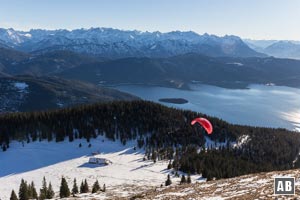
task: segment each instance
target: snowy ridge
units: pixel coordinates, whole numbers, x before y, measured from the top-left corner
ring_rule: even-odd
[[[142,57],[146,56],[157,57],[171,56],[189,53],[196,53],[214,56],[228,56],[239,57],[262,56],[264,54],[258,53],[251,49],[237,36],[227,36],[221,37],[207,34],[201,35],[191,31],[184,32],[178,31],[174,31],[165,33],[157,32],[148,32],[121,30],[109,28],[98,28],[67,30],[44,30],[36,29],[25,32],[12,29],[0,29],[0,39],[10,46],[18,50],[29,52],[42,53],[58,50],[68,50],[80,53],[113,57],[126,57],[131,56]]]

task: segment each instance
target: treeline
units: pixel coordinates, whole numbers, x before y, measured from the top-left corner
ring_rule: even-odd
[[[33,181],[29,184],[23,178],[21,181],[19,189],[18,196],[14,190],[12,190],[10,198],[10,200],[25,200],[34,199],[38,200],[51,199],[55,197],[55,194],[50,181],[48,186],[45,178],[44,176],[42,183],[42,188],[40,189],[39,196],[38,194]],[[80,189],[77,185],[76,179],[74,179],[72,189],[70,190],[67,182],[65,178],[63,177],[62,176],[59,192],[59,197],[62,198],[70,197],[71,195],[75,198],[77,194],[89,193],[89,192],[93,193],[104,192],[106,191],[106,188],[105,183],[101,189],[99,182],[96,180],[93,185],[91,191],[90,189],[86,179],[85,180],[81,182]]]
[[[10,140],[20,140],[29,141],[46,140],[50,141],[54,140],[58,142],[66,139],[67,137],[70,142],[77,138],[85,138],[88,140],[104,133],[106,137],[115,140],[119,140],[125,144],[127,140],[143,138],[150,133],[152,135],[140,143],[140,147],[146,144],[158,148],[166,146],[194,144],[202,146],[205,141],[203,135],[197,130],[190,126],[189,122],[194,118],[200,115],[194,112],[172,109],[155,103],[144,101],[137,101],[127,102],[119,101],[115,102],[106,103],[82,106],[54,111],[46,112],[13,113],[0,116],[0,145],[8,147]],[[224,141],[227,139],[235,140],[237,134],[227,130],[227,125],[224,121],[214,118],[209,118],[214,125],[215,131],[211,138],[220,141]]]
[[[300,161],[296,159],[299,153],[300,141],[300,134],[283,129],[259,128],[247,126],[231,125],[219,119],[208,117],[215,129],[213,134],[208,136],[200,127],[189,125],[192,119],[199,116],[207,117],[199,113],[170,108],[154,103],[146,101],[137,101],[125,102],[124,101],[97,104],[46,112],[20,113],[14,113],[0,116],[0,140],[3,150],[7,149],[11,140],[20,140],[28,142],[42,140],[55,141],[59,142],[67,139],[71,141],[78,138],[85,138],[88,142],[91,138],[95,138],[99,135],[103,135],[112,140],[119,140],[125,145],[127,141],[135,139],[139,148],[144,148],[146,153],[145,159],[159,160],[166,159],[170,160],[172,168],[189,173],[201,173],[209,179],[231,177],[256,172],[289,169],[300,166]],[[205,136],[217,143],[222,142],[226,144],[217,149],[213,147],[204,148],[205,142]],[[247,135],[250,139],[240,147],[234,147],[230,144],[243,135]]]

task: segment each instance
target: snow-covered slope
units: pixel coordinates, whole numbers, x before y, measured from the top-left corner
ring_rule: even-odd
[[[72,187],[73,179],[77,178],[77,185],[86,178],[90,187],[96,179],[101,185],[106,184],[107,191],[95,194],[87,193],[78,195],[76,198],[71,197],[68,199],[137,199],[155,199],[160,200],[169,199],[227,199],[265,199],[284,198],[284,196],[274,196],[273,191],[273,178],[285,176],[296,178],[296,192],[299,191],[300,183],[299,170],[278,171],[265,173],[252,174],[228,179],[224,179],[206,182],[199,176],[192,176],[192,184],[179,185],[179,178],[173,176],[171,171],[166,169],[167,165],[167,161],[161,161],[154,163],[151,161],[143,161],[144,153],[142,150],[134,150],[135,141],[131,141],[124,146],[118,142],[113,142],[99,136],[97,139],[92,139],[89,144],[86,140],[76,140],[72,142],[67,141],[58,143],[45,141],[29,143],[13,142],[7,152],[0,152],[0,200],[8,200],[12,189],[18,192],[19,185],[22,178],[28,181],[34,181],[37,189],[41,187],[42,179],[44,175],[48,181],[51,181],[57,197],[61,177],[63,176],[67,179],[69,187]],[[91,153],[98,151],[101,153],[95,157],[104,158],[111,160],[112,164],[104,166],[88,163]],[[166,179],[167,174],[171,174],[172,185],[167,187],[160,187]],[[241,138],[241,142],[245,140],[246,136]],[[298,192],[294,197],[299,197]],[[78,147],[81,142],[82,148]],[[87,145],[92,144],[90,148]]]
[[[166,169],[168,161],[159,161],[154,164],[153,161],[143,161],[144,154],[143,150],[134,150],[135,141],[131,141],[125,146],[118,142],[113,142],[99,136],[97,139],[93,139],[89,142],[93,145],[89,148],[86,140],[76,140],[72,142],[67,141],[58,143],[52,142],[48,143],[47,141],[26,143],[16,142],[12,142],[7,152],[0,152],[0,200],[8,200],[12,189],[17,192],[22,178],[29,182],[34,181],[38,192],[41,186],[43,176],[45,176],[47,181],[51,181],[56,195],[58,194],[61,177],[64,176],[68,182],[70,188],[72,188],[74,178],[78,179],[76,184],[80,184],[82,180],[87,179],[90,188],[97,179],[101,186],[106,183],[107,192],[95,195],[87,194],[81,194],[82,199],[88,199],[93,197],[110,199],[117,196],[122,197],[153,188],[158,187],[165,182],[167,175],[170,171]],[[111,160],[112,164],[105,166],[87,163],[92,153],[98,151],[101,153],[95,157],[104,158]],[[204,181],[198,176],[192,176],[193,181]],[[173,182],[179,181],[179,178],[172,178]],[[83,144],[80,149],[79,143]]]

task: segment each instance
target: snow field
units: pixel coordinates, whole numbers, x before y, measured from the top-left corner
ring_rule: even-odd
[[[22,178],[28,182],[34,181],[38,194],[42,183],[43,175],[49,184],[50,181],[57,196],[58,194],[61,177],[65,177],[71,190],[73,183],[73,179],[77,178],[77,185],[80,186],[82,180],[87,179],[90,189],[95,181],[98,180],[101,186],[106,183],[106,188],[109,193],[115,193],[121,196],[126,196],[138,191],[131,191],[124,186],[129,185],[133,185],[139,188],[147,189],[157,187],[164,183],[170,170],[167,170],[168,161],[159,161],[154,164],[153,161],[143,161],[144,154],[143,150],[135,150],[132,148],[136,145],[136,141],[128,142],[126,147],[119,142],[113,142],[99,135],[97,139],[91,139],[91,145],[90,149],[86,140],[75,140],[72,142],[66,141],[57,143],[53,142],[41,141],[26,143],[23,146],[21,142],[12,142],[9,149],[5,152],[0,152],[0,199],[3,200],[9,199],[12,188],[17,192]],[[105,158],[111,161],[112,165],[100,165],[87,163],[92,153],[99,150],[100,154],[94,157]],[[180,181],[180,177],[171,176],[173,184]],[[203,181],[200,176],[191,176],[193,181]],[[89,197],[95,197],[95,195],[87,194],[80,195],[85,199]],[[106,198],[104,194],[100,194],[96,197],[102,199]],[[81,149],[79,146],[80,142],[82,145]]]

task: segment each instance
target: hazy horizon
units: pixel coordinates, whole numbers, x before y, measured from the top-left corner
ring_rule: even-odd
[[[41,1],[35,0],[26,0],[22,1],[14,0],[2,0],[0,11],[0,27],[26,31],[30,29],[45,29],[49,30],[58,29],[66,29],[70,30],[83,28],[98,27],[110,27],[123,30],[135,30],[154,32],[154,31],[167,32],[179,30],[180,31],[193,31],[199,34],[207,33],[219,36],[228,35],[234,35],[244,38],[258,40],[300,40],[300,27],[296,19],[300,19],[300,1],[286,0],[254,0],[250,1],[230,0],[189,0],[185,1],[175,0],[166,0],[162,1],[156,0],[149,1],[129,0],[124,1],[110,0],[92,0],[88,1],[78,0],[45,0]]]
[[[219,35],[212,33],[205,32],[203,33],[197,33],[196,31],[190,30],[178,30],[166,31],[164,32],[159,30],[153,31],[143,30],[145,31],[134,29],[123,29],[115,27],[98,27],[80,28],[69,29],[65,28],[53,29],[40,28],[36,28],[24,29],[25,30],[18,29],[11,27],[0,27],[1,30],[1,28],[6,29],[12,29],[16,31],[24,32],[28,32],[31,30],[47,30],[51,31],[64,30],[71,31],[83,29],[84,30],[95,29],[99,28],[99,29],[103,28],[104,29],[112,29],[124,31],[138,31],[143,33],[147,32],[154,33],[154,32],[167,33],[180,31],[181,32],[193,32],[199,35],[203,35],[205,34],[212,35],[220,37],[229,36],[237,36],[244,40],[265,41],[289,41],[300,42],[300,37],[299,40],[280,39],[271,39],[257,38],[259,39],[251,38],[245,38],[238,35],[234,35],[230,34]]]

